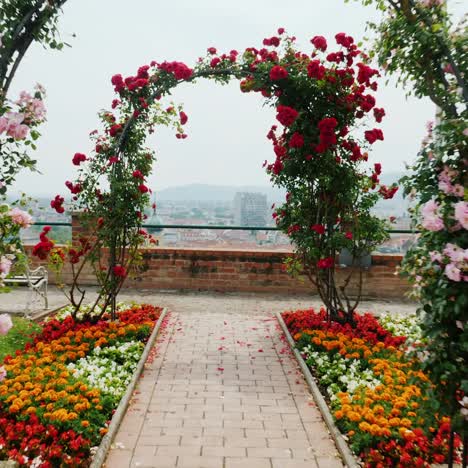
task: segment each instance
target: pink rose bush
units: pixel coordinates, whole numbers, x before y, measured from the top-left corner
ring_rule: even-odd
[[[406,193],[416,193],[419,200],[412,213],[416,228],[420,230],[417,241],[407,254],[402,265],[402,271],[414,285],[412,296],[422,301],[421,309],[424,313],[423,329],[428,345],[429,354],[425,364],[430,372],[435,373],[434,380],[447,382],[440,386],[441,400],[448,401],[447,394],[451,394],[458,401],[468,394],[466,347],[468,340],[468,205],[465,188],[467,177],[466,152],[465,124],[459,124],[450,136],[445,136],[446,127],[435,127],[431,124],[416,163],[412,168],[416,175],[407,177]],[[458,430],[462,425],[463,414],[454,412],[452,426]],[[453,141],[460,141],[454,148]],[[453,411],[448,406],[445,411]]]
[[[2,102],[2,107],[0,111],[0,159],[4,162],[0,166],[0,195],[5,195],[7,186],[13,183],[19,170],[24,167],[29,168],[34,167],[35,162],[31,157],[26,150],[31,149],[36,149],[35,141],[39,138],[40,134],[36,128],[46,120],[46,111],[43,100],[45,93],[41,85],[36,85],[33,95],[23,90],[16,101],[12,101],[7,99]]]

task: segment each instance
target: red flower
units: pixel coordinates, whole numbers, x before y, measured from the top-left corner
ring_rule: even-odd
[[[325,257],[327,258],[320,259],[317,263],[317,268],[322,269],[326,269],[330,268],[334,265],[334,261],[333,257]]]
[[[270,38],[265,38],[263,41],[263,45],[267,46],[271,46],[278,47],[280,44],[280,39],[277,37],[274,36]]]
[[[210,62],[210,66],[213,68],[215,68],[221,61],[222,60],[218,57],[213,58]]]
[[[335,133],[335,129],[338,125],[338,121],[333,117],[331,117],[322,119],[318,124],[318,126],[320,133],[320,143],[324,149],[328,147],[337,143],[337,139]]]
[[[87,158],[84,154],[80,153],[75,153],[72,160],[73,165],[78,166],[83,162],[87,160]]]
[[[111,156],[108,161],[108,163],[109,165],[114,164],[119,162],[119,160],[117,156]]]
[[[43,260],[45,260],[50,252],[54,246],[54,242],[48,239],[47,235],[51,229],[49,226],[45,226],[40,234],[40,242],[34,246],[32,251],[32,255],[37,257]]]
[[[217,53],[217,49],[214,47],[209,47],[207,50],[208,53],[212,55],[215,55]]]
[[[349,232],[349,231],[345,233],[345,237],[350,240],[354,237],[353,236],[352,232]]]
[[[276,81],[287,78],[288,74],[287,70],[283,67],[279,65],[274,65],[270,71],[270,78],[272,81]]]
[[[279,28],[278,28],[277,32],[280,36],[281,35],[285,32],[285,29],[282,27],[281,27]]]
[[[382,130],[378,129],[371,129],[373,130],[365,131],[365,137],[367,141],[371,144],[375,143],[375,141],[379,140],[383,141],[385,139],[384,138]]]
[[[384,186],[386,185],[381,185],[379,191],[379,192],[383,197],[385,199],[392,199],[395,194],[398,190],[399,187],[395,185],[390,187]]]
[[[50,206],[54,209],[55,209],[57,213],[63,213],[65,210],[63,206],[62,206],[64,202],[64,198],[59,195],[55,195],[57,196],[50,202]]]
[[[125,278],[127,274],[126,268],[120,265],[117,265],[113,267],[113,272],[116,277]]]
[[[322,235],[325,233],[325,226],[324,226],[320,224],[313,224],[310,229],[316,232],[317,234]]]
[[[357,79],[360,84],[363,84],[370,85],[370,79],[375,75],[379,75],[378,71],[362,63],[358,63],[357,66],[359,70],[358,73]]]
[[[382,108],[374,108],[373,110],[374,116],[377,122],[380,123],[382,122],[382,118],[386,115],[385,110]]]
[[[133,171],[132,175],[135,179],[136,178],[144,180],[144,176],[142,172],[139,170],[135,170],[136,171]]]
[[[74,184],[70,181],[66,181],[65,183],[66,187],[70,190],[72,194],[77,194],[81,192],[82,191],[82,187],[80,183]]]
[[[279,105],[277,108],[277,112],[276,119],[282,124],[287,127],[288,127],[294,123],[294,122],[297,118],[299,114],[296,110],[292,108],[287,106]]]
[[[335,35],[336,42],[346,48],[348,48],[353,44],[354,40],[351,36],[347,36],[345,33],[339,33]]]
[[[143,194],[148,192],[149,190],[147,186],[143,184],[141,184],[138,186],[138,190]]]
[[[322,51],[325,51],[327,48],[327,43],[326,39],[322,36],[314,36],[311,40],[310,42],[314,45],[314,47]]]
[[[374,165],[374,169],[376,174],[379,175],[381,174],[381,169],[382,167],[380,163],[375,163]]]
[[[289,147],[292,148],[300,148],[304,146],[304,138],[300,133],[296,132],[294,132],[294,133],[290,139],[289,142]]]
[[[158,65],[159,69],[163,70],[169,73],[172,73],[177,80],[186,80],[192,76],[193,70],[183,63],[174,61],[175,62],[164,62]]]
[[[188,116],[184,113],[186,112],[181,111],[179,114],[180,120],[181,125],[185,125],[188,120]]]
[[[114,137],[122,131],[122,125],[118,124],[115,124],[110,128],[109,133],[111,137]]]
[[[319,60],[313,60],[311,61],[310,61],[307,67],[308,76],[315,79],[320,80],[324,78],[326,69],[325,68],[321,63]]]

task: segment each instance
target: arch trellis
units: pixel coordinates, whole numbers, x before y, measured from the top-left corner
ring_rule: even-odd
[[[241,55],[236,51],[221,55],[212,47],[193,69],[180,62],[156,62],[140,67],[136,75],[125,78],[117,74],[111,79],[118,97],[112,101],[112,111],[100,112],[104,131],[91,133],[96,148],[90,157],[76,152],[72,163],[80,167],[77,181],[65,183],[73,195],[74,208],[83,211],[82,221],[91,234],[64,251],[55,247],[44,232],[34,252],[44,258],[48,256],[59,270],[65,261],[70,261],[74,279],[69,293],[71,302],[78,312],[86,294],[79,281],[86,265],[92,266],[100,284],[100,294],[90,312],[102,301],[105,308],[110,305],[115,316],[116,298],[127,276],[139,261],[138,247],[147,235],[142,229],[145,207],[149,201],[149,188],[144,184],[155,160],[154,152],[144,146],[146,135],[159,125],[173,126],[179,139],[186,138],[183,127],[188,118],[179,105],[163,106],[162,102],[179,84],[203,78],[225,83],[237,78],[242,92],[260,92],[277,113],[276,118],[282,126],[273,125],[267,136],[271,140],[276,158],[266,168],[273,183],[287,190],[286,201],[273,212],[278,226],[291,237],[296,255],[288,261],[289,272],[305,274],[317,288],[331,319],[351,322],[360,296],[361,280],[357,281],[358,299],[353,301],[347,291],[354,269],[341,280],[337,279],[335,268],[337,252],[347,247],[356,258],[386,238],[385,223],[369,213],[378,198],[391,198],[397,189],[380,184],[381,165],[377,162],[370,174],[362,169],[362,163],[368,160],[367,147],[384,137],[380,129],[367,127],[370,115],[379,123],[385,114],[384,110],[376,107],[372,91],[376,91],[378,71],[367,65],[366,55],[359,51],[352,37],[340,32],[335,37],[339,50],[327,54],[328,42],[321,35],[312,38],[313,52],[307,54],[297,50],[294,41],[280,28],[277,36],[265,39],[260,49],[248,48]],[[50,205],[62,213],[64,198],[58,194]]]

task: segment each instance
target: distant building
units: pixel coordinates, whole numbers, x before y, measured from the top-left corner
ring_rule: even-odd
[[[239,192],[235,194],[234,203],[234,214],[235,224],[241,226],[266,226],[267,216],[267,196],[261,193],[245,192]]]

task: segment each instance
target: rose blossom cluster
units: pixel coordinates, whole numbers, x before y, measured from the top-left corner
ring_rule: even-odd
[[[23,140],[27,137],[32,126],[39,124],[45,120],[46,112],[44,104],[41,97],[34,97],[25,91],[22,91],[18,100],[14,104],[18,107],[17,112],[10,109],[1,116],[0,117],[0,135],[4,133],[8,136],[17,140]],[[35,96],[42,96],[39,94]]]
[[[449,166],[444,166],[444,169],[440,173],[438,177],[438,186],[440,190],[448,195],[452,195],[461,198],[464,196],[464,188],[460,183],[452,184],[452,182],[458,175],[458,171],[448,167]]]
[[[445,276],[451,280],[457,282],[463,281],[468,282],[468,249],[464,249],[452,243],[447,243],[442,252],[434,251],[430,251],[430,257],[432,262],[437,263],[443,268]]]

